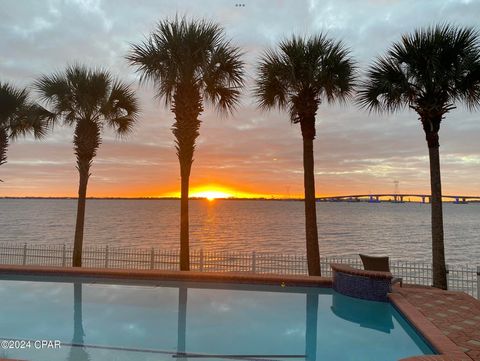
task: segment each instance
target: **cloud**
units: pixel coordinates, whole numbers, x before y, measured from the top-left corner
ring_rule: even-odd
[[[144,0],[134,5],[131,1],[107,0],[77,0],[19,1],[2,1],[0,32],[0,79],[26,87],[39,75],[63,69],[65,65],[77,62],[108,69],[122,79],[132,83],[140,98],[142,115],[134,132],[127,140],[119,140],[108,130],[95,162],[89,188],[89,195],[150,196],[163,194],[179,189],[179,173],[171,127],[174,117],[154,96],[152,86],[138,86],[138,76],[124,59],[131,43],[141,42],[160,19],[178,14],[211,19],[222,24],[229,38],[245,50],[248,79],[241,106],[233,116],[221,118],[210,108],[202,114],[202,125],[191,180],[193,187],[212,182],[247,192],[300,195],[303,191],[302,140],[298,126],[290,124],[287,114],[275,111],[263,112],[257,109],[251,95],[256,62],[262,51],[293,33],[305,35],[321,31],[344,42],[351,50],[363,71],[373,58],[385,52],[390,43],[416,27],[434,24],[440,20],[461,25],[477,25],[480,12],[480,1],[430,1],[396,0],[345,1],[245,0],[245,7],[235,7],[235,0],[174,1]],[[344,106],[321,104],[317,118],[317,136],[315,147],[317,192],[321,194],[393,191],[393,180],[398,180],[402,191],[429,191],[428,153],[423,133],[415,113],[407,110],[394,115],[369,114],[350,103]],[[7,164],[0,169],[2,180],[0,195],[76,195],[77,177],[72,147],[72,129],[58,127],[45,141],[21,140],[11,145]],[[440,136],[444,192],[477,194],[480,184],[479,113],[470,113],[460,106],[443,121]]]

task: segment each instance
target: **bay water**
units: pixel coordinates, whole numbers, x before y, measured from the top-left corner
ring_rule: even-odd
[[[431,262],[431,240],[430,205],[417,203],[368,203],[318,202],[317,210],[320,251],[323,256],[349,256],[361,253],[387,255],[394,259]],[[302,201],[248,200],[191,200],[190,205],[190,230],[191,248],[209,251],[229,251],[294,253],[299,254],[305,253],[304,222],[304,207]],[[179,216],[180,204],[178,200],[116,200],[88,199],[87,204],[84,241],[85,245],[173,249],[179,249]],[[73,244],[76,211],[76,199],[0,199],[0,242],[48,244]],[[447,263],[454,265],[480,265],[480,203],[460,204],[445,203],[444,208],[445,243]]]

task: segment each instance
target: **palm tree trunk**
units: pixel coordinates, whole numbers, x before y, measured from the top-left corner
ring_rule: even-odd
[[[439,149],[438,132],[434,132],[430,133],[427,133],[427,140],[429,151],[430,168],[431,190],[431,216],[432,238],[432,253],[433,275],[433,286],[442,289],[447,289],[447,277],[445,260],[443,222],[442,198],[441,179]]]
[[[77,212],[76,224],[74,240],[73,261],[73,267],[82,267],[82,254],[83,244],[84,224],[85,215],[86,199],[86,194],[89,175],[89,165],[82,164],[82,166],[79,165],[79,175],[80,177],[78,193]]]
[[[308,272],[310,276],[321,276],[319,249],[316,210],[315,184],[314,171],[314,165],[313,142],[315,132],[313,120],[310,125],[302,123],[303,147],[304,184],[305,198],[305,217],[306,241]]]
[[[195,147],[196,140],[199,135],[200,121],[198,117],[203,110],[202,105],[202,100],[197,86],[187,82],[178,85],[173,101],[172,110],[175,115],[175,122],[172,127],[172,131],[176,139],[176,144],[177,154],[180,165],[181,185],[180,228],[180,271],[190,271],[189,251],[189,180]]]
[[[76,224],[74,241],[73,260],[73,267],[82,267],[82,255],[85,213],[87,185],[90,175],[90,169],[92,161],[101,142],[100,133],[100,128],[98,124],[87,118],[77,122],[74,134],[74,149],[77,159],[77,168],[79,172],[79,183]]]
[[[190,271],[189,256],[189,185],[190,169],[181,172],[181,207],[180,214],[181,212],[180,221],[180,271]]]

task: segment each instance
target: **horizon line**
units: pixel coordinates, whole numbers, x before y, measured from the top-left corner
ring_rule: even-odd
[[[273,196],[269,197],[233,197],[217,197],[213,198],[205,197],[189,197],[189,200],[204,200],[208,201],[227,200],[240,200],[279,201],[304,201],[304,197],[277,197]],[[106,196],[91,196],[85,198],[92,200],[180,200],[180,197],[164,196],[156,196],[128,197],[114,196],[110,197]],[[0,199],[42,199],[65,200],[75,200],[79,198],[76,196],[0,196]],[[339,200],[335,200],[335,198],[347,198],[350,196],[316,196],[316,201],[347,202],[361,202],[361,200],[350,201],[347,199]],[[470,198],[480,198],[476,196],[459,196],[459,198],[465,197]],[[407,200],[403,203],[418,203],[415,201]],[[413,195],[413,198],[418,198],[418,195]],[[443,197],[451,198],[453,196],[441,196]],[[388,202],[388,200],[381,200],[381,202]],[[473,200],[469,200],[469,202],[476,202]],[[444,203],[449,203],[449,201],[444,201]],[[429,197],[432,195],[424,195]],[[391,196],[389,194],[384,196]],[[397,194],[400,196],[403,194]]]
[[[162,196],[154,196],[128,197],[114,196],[110,197],[106,196],[90,196],[85,199],[92,199],[115,200],[180,200],[180,197]],[[217,197],[212,200],[298,200],[304,200],[304,198],[292,197],[237,197],[231,196],[233,197]],[[78,196],[0,196],[0,199],[78,199]],[[209,197],[189,197],[189,200],[209,200]]]

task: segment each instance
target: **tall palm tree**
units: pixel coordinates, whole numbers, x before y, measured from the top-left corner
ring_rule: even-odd
[[[371,110],[395,112],[407,106],[416,111],[423,127],[429,151],[430,167],[433,282],[434,287],[446,289],[447,285],[444,246],[441,179],[439,152],[439,131],[441,122],[447,113],[454,108],[457,102],[463,102],[472,109],[480,104],[480,46],[478,32],[471,28],[455,27],[447,24],[417,30],[411,34],[404,35],[401,41],[393,44],[386,56],[380,58],[369,68],[367,80],[363,83],[359,92],[359,104]]]
[[[303,156],[306,224],[306,242],[308,269],[309,275],[321,275],[316,212],[313,142],[316,134],[315,124],[316,114],[320,104],[324,101],[331,103],[337,100],[344,101],[352,94],[355,77],[355,64],[343,43],[328,38],[323,34],[305,38],[294,36],[280,43],[278,49],[266,51],[260,59],[255,89],[255,95],[261,108],[268,109],[277,107],[289,111],[291,123],[300,124],[303,140]]]
[[[127,58],[132,66],[136,66],[141,74],[141,81],[152,81],[159,99],[163,99],[165,104],[174,113],[175,119],[172,130],[175,137],[177,154],[180,165],[181,187],[180,252],[180,270],[189,270],[189,219],[188,210],[189,182],[194,152],[201,122],[199,118],[204,109],[204,103],[213,105],[221,112],[231,112],[238,103],[241,88],[243,84],[244,66],[239,48],[233,45],[225,38],[223,28],[216,24],[202,20],[175,19],[171,20],[163,20],[144,42],[133,46]]]
[[[0,82],[0,165],[5,164],[7,160],[7,150],[9,141],[28,134],[32,132],[35,138],[40,138],[44,136],[49,125],[50,115],[44,108],[29,100],[28,90],[24,89],[19,89],[7,83]]]
[[[79,173],[79,183],[77,213],[73,257],[73,267],[80,267],[82,262],[82,252],[87,185],[93,160],[101,143],[101,133],[105,127],[110,127],[120,136],[126,135],[132,130],[139,112],[137,100],[133,91],[128,85],[112,77],[109,72],[102,70],[89,69],[85,66],[75,65],[67,67],[65,71],[43,76],[35,82],[35,87],[41,96],[57,119],[61,119],[65,125],[74,127],[73,145],[76,158],[76,167]]]

